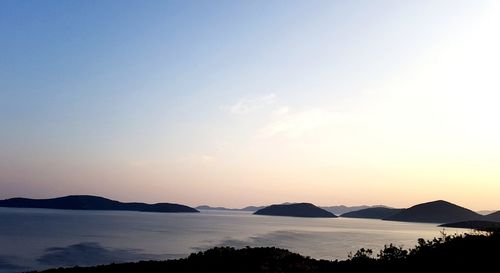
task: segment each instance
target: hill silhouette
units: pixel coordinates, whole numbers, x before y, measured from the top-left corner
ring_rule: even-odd
[[[240,209],[229,208],[221,207],[214,207],[206,205],[202,205],[195,207],[196,209],[201,210],[222,210],[235,211],[239,211]]]
[[[47,199],[12,198],[4,200],[0,200],[0,207],[33,208],[59,209],[72,210],[108,210],[131,211],[154,212],[199,212],[195,209],[184,205],[168,203],[164,203],[150,204],[134,202],[132,203],[125,203],[97,196],[87,195],[71,195],[69,196]]]
[[[248,206],[243,208],[240,210],[245,211],[252,211],[254,212],[261,209],[265,208],[265,206]]]
[[[359,218],[380,219],[384,219],[392,216],[402,211],[403,209],[390,208],[384,207],[377,207],[373,208],[368,208],[356,211],[348,212],[341,215],[339,216],[341,217],[352,218]]]
[[[382,207],[389,208],[389,207],[382,205],[367,206],[369,205],[352,206],[338,205],[336,206],[321,206],[321,208],[331,212],[336,215],[339,215],[354,211],[357,211],[369,208],[375,208]]]
[[[414,222],[441,223],[459,222],[473,220],[478,220],[482,219],[482,216],[475,212],[443,200],[436,201],[419,204],[403,210],[390,217],[385,218],[384,220]]]
[[[319,207],[326,210],[336,215],[340,215],[348,212],[353,211],[369,208],[371,207],[369,206],[365,206],[367,205],[349,207],[344,205],[339,205],[335,206],[325,206]]]
[[[496,211],[496,212],[486,215],[483,218],[484,220],[489,221],[500,222],[500,211]]]
[[[260,215],[281,216],[304,217],[322,217],[333,218],[337,217],[332,213],[327,211],[312,204],[308,203],[295,203],[291,204],[272,205],[259,210],[253,214]]]

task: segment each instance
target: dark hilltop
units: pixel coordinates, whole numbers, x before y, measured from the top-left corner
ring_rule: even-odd
[[[385,220],[397,221],[414,222],[437,223],[447,223],[474,220],[479,220],[483,217],[481,215],[473,211],[446,201],[440,200],[419,204],[403,210],[389,217],[385,218]]]
[[[403,209],[390,208],[384,207],[377,207],[373,208],[368,208],[356,211],[348,212],[341,215],[339,216],[341,217],[352,218],[359,218],[380,219],[384,219],[392,216],[402,211]]]
[[[282,216],[300,217],[321,218],[333,218],[337,217],[332,213],[309,203],[295,203],[291,204],[286,204],[272,205],[259,210],[253,214],[259,215]]]
[[[485,218],[483,219],[489,221],[500,222],[500,211],[496,211],[496,212],[486,215],[482,218]]]

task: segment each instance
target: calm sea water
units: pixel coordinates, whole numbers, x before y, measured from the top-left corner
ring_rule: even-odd
[[[182,213],[178,214],[110,211],[73,211],[61,210],[0,208],[0,272],[17,272],[63,266],[83,266],[119,262],[155,259],[163,259],[184,257],[190,253],[221,245],[238,247],[251,246],[277,246],[315,258],[332,259],[345,259],[349,252],[353,252],[362,247],[378,250],[385,244],[392,243],[406,247],[413,247],[419,237],[429,239],[440,236],[442,229],[433,224],[406,223],[377,220],[338,218],[313,219],[285,217],[257,216],[247,212],[221,211],[203,211],[198,214]],[[449,234],[459,230],[447,230]]]

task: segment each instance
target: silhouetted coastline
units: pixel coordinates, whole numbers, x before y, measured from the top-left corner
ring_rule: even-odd
[[[248,248],[237,249],[229,247],[219,247],[192,254],[186,258],[174,260],[158,261],[144,261],[133,263],[114,264],[91,267],[82,267],[51,269],[41,272],[48,273],[112,273],[147,272],[151,273],[162,272],[241,272],[245,273],[256,272],[266,273],[277,272],[292,272],[296,273],[317,272],[356,272],[360,271],[379,272],[408,272],[444,270],[446,272],[468,268],[482,269],[496,267],[498,258],[500,254],[500,232],[496,230],[487,232],[449,236],[443,233],[441,237],[430,240],[419,239],[416,246],[408,250],[391,244],[385,246],[377,255],[371,249],[362,249],[350,254],[348,260],[338,261],[318,260],[307,257],[282,249],[272,247],[260,248]]]
[[[337,216],[330,212],[309,203],[294,203],[292,204],[277,204],[269,206],[259,210],[254,213],[256,215],[281,216],[299,217],[322,218],[336,218]]]
[[[177,212],[184,212],[188,213],[199,212],[198,210],[184,205],[169,203],[162,203],[150,204],[135,202],[129,203],[125,203],[97,196],[85,195],[72,195],[68,196],[48,199],[13,198],[4,200],[0,200],[0,207],[23,208],[38,208],[53,209],[76,210],[106,210],[129,211],[152,212],[172,213]]]
[[[392,216],[402,211],[403,209],[390,208],[384,207],[376,207],[374,208],[368,208],[356,211],[354,211],[342,214],[340,217],[353,218],[357,218],[378,219],[384,219]]]

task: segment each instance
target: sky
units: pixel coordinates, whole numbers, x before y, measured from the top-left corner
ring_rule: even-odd
[[[406,207],[422,202],[442,199],[474,209],[500,209],[500,31],[500,4],[496,1],[363,1],[217,1],[52,1],[2,0],[0,4],[0,198],[22,197],[45,198],[73,194],[93,194],[123,201],[165,202],[233,207],[289,202],[311,202],[318,205],[338,205],[383,204],[396,207]]]

